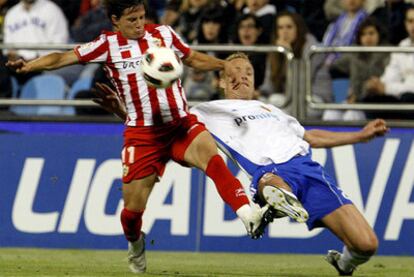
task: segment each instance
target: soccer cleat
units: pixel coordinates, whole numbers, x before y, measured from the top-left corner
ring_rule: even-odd
[[[353,268],[350,272],[346,272],[342,270],[339,266],[338,261],[339,261],[341,257],[341,253],[335,250],[329,250],[325,258],[327,262],[334,266],[337,271],[339,274],[339,276],[352,276],[354,270]]]
[[[128,261],[131,272],[136,273],[144,273],[146,270],[145,244],[145,233],[141,232],[141,234],[140,238],[136,241],[132,242],[128,242]]]
[[[260,206],[256,204],[251,204],[253,205],[245,205],[240,208],[236,212],[237,214],[244,224],[248,234],[252,237],[255,236],[260,237],[263,235],[264,227],[262,231],[258,230],[262,223],[262,218],[263,216],[269,208],[268,204],[260,209]]]
[[[269,207],[264,213],[260,223],[257,229],[253,232],[252,231],[251,238],[254,239],[258,239],[262,238],[262,237],[265,232],[266,227],[272,222],[273,222],[274,218],[277,218],[276,212],[273,208]],[[269,206],[267,203],[266,206]]]
[[[307,221],[309,217],[308,213],[294,194],[290,192],[280,188],[272,186],[265,186],[263,189],[263,196],[265,200],[272,208],[276,210],[276,217],[280,217],[280,214],[284,214],[288,216],[298,222],[302,223]]]

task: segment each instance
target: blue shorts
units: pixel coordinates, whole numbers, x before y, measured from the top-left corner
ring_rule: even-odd
[[[307,222],[308,229],[311,230],[316,227],[323,227],[321,219],[343,205],[348,204],[352,204],[352,201],[344,195],[343,191],[338,187],[334,179],[327,174],[321,165],[311,159],[311,154],[304,156],[297,156],[284,163],[278,164],[273,164],[260,167],[254,172],[251,187],[252,195],[255,195],[254,200],[258,198],[256,194],[260,178],[267,173],[272,173],[282,178],[291,187],[292,191],[297,197],[309,214],[309,218]]]

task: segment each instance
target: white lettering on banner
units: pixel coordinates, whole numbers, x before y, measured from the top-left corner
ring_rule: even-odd
[[[12,211],[12,221],[16,229],[22,232],[35,233],[43,233],[52,232],[55,230],[59,214],[58,212],[49,212],[37,213],[32,210],[44,162],[44,158],[27,158],[24,165],[21,178],[18,187]]]
[[[353,202],[364,215],[371,226],[374,226],[376,221],[381,202],[377,200],[382,199],[385,189],[398,149],[400,143],[400,139],[388,139],[385,143],[373,180],[367,199],[366,205],[364,206],[362,198],[361,187],[359,180],[357,164],[353,146],[348,146],[336,147],[332,149],[333,157],[338,184],[349,195]]]
[[[68,195],[66,199],[64,208],[59,225],[58,231],[61,233],[77,233],[79,224],[84,208],[85,202],[87,195],[92,176],[93,176],[96,160],[92,159],[79,159],[76,164],[76,165],[69,190]]]
[[[317,162],[323,166],[326,164],[327,156],[327,150],[322,148],[317,148],[319,149],[312,149],[312,159]]]
[[[149,232],[151,229],[155,221],[162,219],[171,221],[171,234],[184,236],[189,234],[190,207],[191,187],[191,170],[180,165],[174,162],[169,162],[160,183],[156,184],[150,196],[146,209],[148,212],[144,213],[143,220],[143,228],[144,232]],[[172,189],[172,204],[167,204],[164,203],[168,195]]]
[[[87,228],[92,234],[103,235],[118,235],[123,233],[120,222],[120,215],[123,208],[123,201],[120,200],[115,214],[109,215],[105,213],[105,209],[109,193],[115,180],[122,178],[122,165],[120,159],[110,159],[102,163],[97,170],[93,179],[85,208],[85,223]]]
[[[233,237],[240,236],[244,236],[247,234],[242,222],[238,218],[231,220],[224,220],[225,212],[225,204],[219,195],[217,191],[216,187],[214,183],[211,179],[207,177],[205,189],[204,214],[203,234],[209,236],[228,236]],[[239,170],[239,174],[236,176],[244,186],[246,192],[250,191],[249,190],[250,179],[243,173]]]
[[[300,238],[302,239],[314,237],[320,234],[320,233],[325,230],[320,228],[309,231],[306,224],[299,223],[291,221],[287,216],[283,218],[273,220],[275,221],[269,226],[269,237],[274,238]]]
[[[404,220],[409,219],[414,219],[414,202],[409,202],[411,196],[414,188],[414,142],[413,142],[410,150],[398,189],[393,205],[389,221],[387,225],[386,231],[384,236],[386,240],[398,240],[401,231],[402,225]]]

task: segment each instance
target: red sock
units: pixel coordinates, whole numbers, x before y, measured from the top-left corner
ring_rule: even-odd
[[[218,155],[214,155],[210,160],[206,169],[206,174],[213,180],[220,195],[224,202],[228,204],[235,212],[242,206],[250,203],[241,184],[239,180],[235,178],[225,164],[223,159]]]
[[[121,213],[121,222],[125,236],[128,241],[133,242],[137,240],[140,236],[141,235],[142,219],[143,211],[139,212],[130,211],[125,208],[124,208]]]

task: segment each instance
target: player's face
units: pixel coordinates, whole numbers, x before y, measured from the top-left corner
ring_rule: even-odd
[[[376,46],[379,44],[380,36],[377,30],[374,26],[368,26],[362,30],[360,39],[362,47],[363,46]]]
[[[414,9],[409,9],[406,14],[405,25],[407,32],[411,40],[414,41]]]
[[[241,58],[237,58],[230,61],[236,72],[235,80],[230,77],[228,72],[224,72],[224,76],[220,80],[220,87],[224,90],[225,98],[228,99],[238,99],[249,100],[253,98],[254,92],[254,70],[252,64],[248,60]]]
[[[294,43],[297,37],[297,29],[295,24],[293,20],[290,16],[282,16],[278,18],[277,23],[277,28],[278,38],[290,44]]]
[[[120,18],[113,15],[112,17],[112,21],[116,28],[121,32],[123,36],[129,39],[138,39],[144,36],[145,32],[144,28],[145,22],[145,10],[144,5],[137,5],[139,6],[132,7],[124,10]]]
[[[238,27],[238,33],[239,39],[242,45],[246,45],[249,46],[254,44],[257,42],[259,35],[260,37],[261,30],[257,28],[254,19],[250,18],[244,19],[246,20],[241,21]]]

